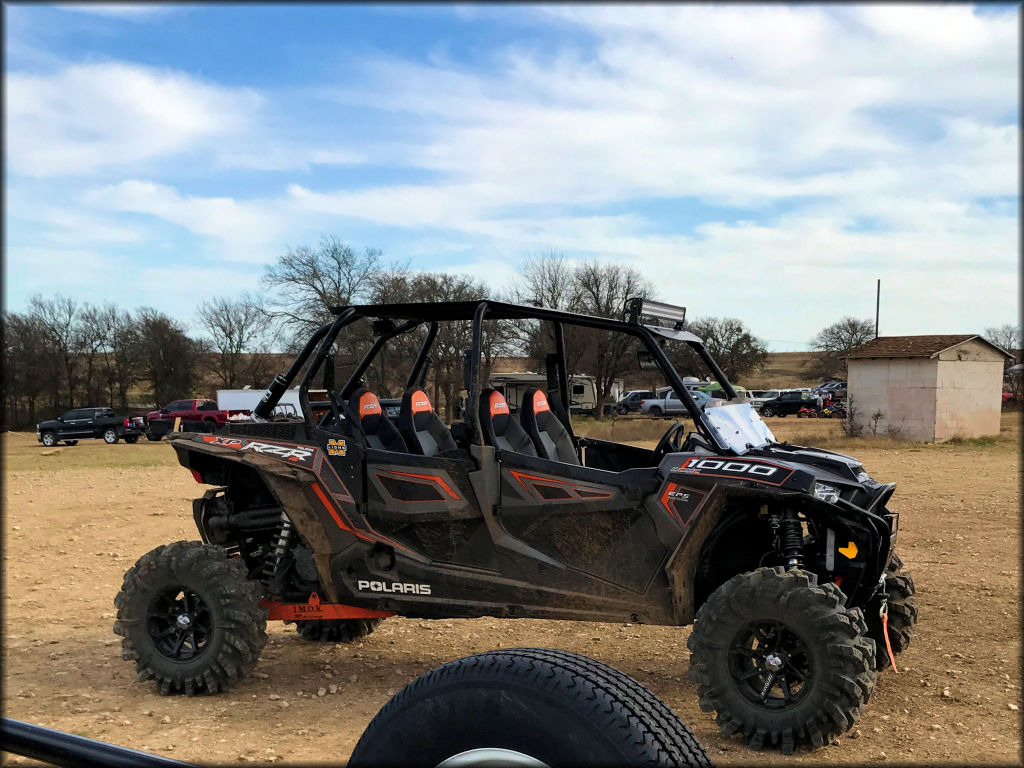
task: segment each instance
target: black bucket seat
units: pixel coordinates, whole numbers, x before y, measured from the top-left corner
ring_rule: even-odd
[[[496,390],[488,388],[481,393],[479,415],[484,441],[497,449],[537,457],[537,451],[532,441],[520,424],[511,417],[507,403],[503,395]]]
[[[449,430],[433,410],[428,397],[423,389],[418,387],[410,387],[404,393],[399,413],[399,427],[411,453],[426,456],[433,456],[445,451],[457,449],[457,445]]]
[[[529,387],[524,393],[520,411],[521,426],[530,438],[540,457],[571,464],[580,464],[571,436],[553,412],[549,404],[547,395],[544,391]]]
[[[384,414],[379,400],[375,394],[365,389],[360,388],[348,399],[348,407],[356,422],[363,432],[368,446],[375,449],[399,452],[408,452],[408,448],[399,430]]]

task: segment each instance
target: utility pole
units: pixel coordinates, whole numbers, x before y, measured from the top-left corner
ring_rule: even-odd
[[[875,338],[878,338],[879,334],[879,318],[880,296],[880,279],[881,278],[877,279],[876,292],[876,311],[875,334]]]

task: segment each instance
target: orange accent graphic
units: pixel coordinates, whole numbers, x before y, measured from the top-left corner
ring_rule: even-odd
[[[518,480],[523,488],[528,490],[530,489],[524,481],[524,479],[537,481],[542,484],[564,486],[569,486],[569,490],[573,491],[578,499],[584,498],[575,493],[580,490],[584,490],[594,495],[585,497],[587,499],[596,500],[604,498],[611,498],[612,493],[604,491],[595,491],[589,488],[579,488],[569,481],[560,480],[553,478],[531,475],[513,470],[509,470],[510,474]]]
[[[461,500],[460,496],[452,490],[450,486],[439,476],[435,476],[386,470],[385,471],[389,474],[415,478],[421,479],[434,482],[440,487],[454,500]]]
[[[669,495],[676,490],[678,484],[670,482],[666,485],[666,489],[661,498],[660,502],[670,514],[674,518],[682,522],[681,518],[674,508],[674,505],[669,503]]]
[[[312,487],[314,492],[331,515],[338,527],[351,533],[365,540],[373,540],[344,523],[326,494],[319,484],[313,484]]]
[[[360,418],[369,415],[378,415],[382,413],[382,409],[379,400],[376,395],[370,392],[366,392],[361,395],[358,403],[359,409],[359,414]]]
[[[494,391],[489,397],[489,411],[491,416],[509,413],[508,405],[504,397],[500,392]]]
[[[313,592],[306,603],[288,604],[277,601],[263,600],[259,604],[268,609],[268,619],[289,621],[308,620],[386,618],[396,614],[392,611],[370,609],[340,604],[322,602],[317,593]]]
[[[421,390],[416,390],[411,397],[411,411],[413,414],[433,411],[427,394]]]
[[[538,413],[550,411],[550,407],[543,392],[538,391],[533,394],[533,402],[534,412]]]

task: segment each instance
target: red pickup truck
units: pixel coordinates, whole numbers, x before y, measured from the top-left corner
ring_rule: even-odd
[[[183,425],[193,424],[210,433],[224,425],[231,416],[250,414],[245,410],[220,410],[214,400],[196,399],[174,401],[162,408],[148,413],[145,418],[147,439],[153,441],[159,440],[174,428],[175,419],[180,419]]]

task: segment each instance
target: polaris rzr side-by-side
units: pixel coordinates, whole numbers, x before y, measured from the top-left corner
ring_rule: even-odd
[[[908,645],[917,617],[913,583],[894,550],[899,515],[886,507],[895,487],[872,480],[857,460],[837,453],[778,442],[750,405],[734,389],[698,337],[686,331],[684,308],[630,298],[621,321],[491,301],[342,307],[315,332],[286,373],[275,377],[249,422],[231,422],[213,434],[172,435],[179,462],[210,489],[193,504],[201,542],[176,542],[146,553],[127,573],[115,602],[124,658],[135,661],[141,680],[154,679],[162,693],[218,692],[252,671],[264,644],[266,619],[295,622],[300,636],[341,643],[367,635],[382,618],[527,617],[694,626],[687,645],[702,710],[715,710],[723,734],[741,733],[751,747],[822,745],[856,723],[882,669]],[[566,331],[630,336],[642,367],[658,369],[685,406],[694,429],[674,422],[653,449],[575,435],[567,409]],[[485,386],[484,336],[495,322],[544,327],[555,349],[546,357],[547,387],[525,390],[514,418],[501,392]],[[464,417],[446,427],[426,394],[432,348],[447,323],[467,330]],[[389,417],[366,385],[367,373],[388,347],[417,343],[396,418]],[[687,345],[729,396],[698,407],[670,360],[669,348]],[[334,346],[361,323],[372,329],[372,340],[340,387],[334,387]],[[266,422],[287,387],[299,380],[300,420]],[[322,372],[322,390],[313,401],[309,389]]]

